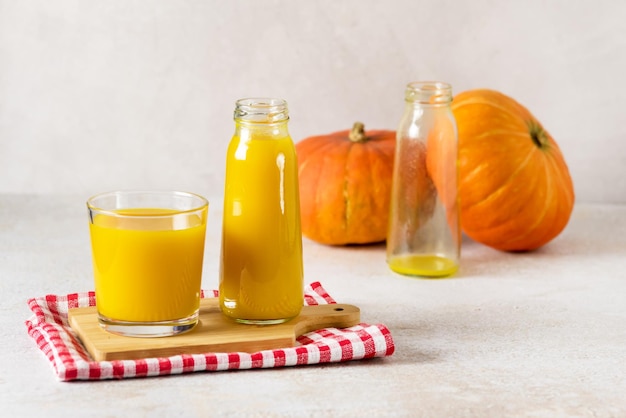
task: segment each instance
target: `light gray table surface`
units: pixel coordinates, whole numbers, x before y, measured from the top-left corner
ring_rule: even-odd
[[[308,416],[520,417],[626,417],[626,206],[577,204],[567,229],[556,239],[538,251],[516,254],[500,252],[466,239],[463,244],[461,271],[452,278],[433,280],[409,278],[392,273],[386,265],[384,246],[326,247],[304,239],[305,282],[319,281],[338,302],[359,305],[363,322],[385,324],[391,331],[397,351],[388,358],[324,365],[230,372],[208,372],[165,377],[91,382],[59,382],[43,354],[28,335],[24,322],[31,314],[25,302],[28,297],[93,290],[92,275],[84,196],[0,195],[0,203],[0,403],[2,416],[28,417],[207,416]],[[204,266],[203,289],[217,288],[221,215],[221,199],[212,199]]]

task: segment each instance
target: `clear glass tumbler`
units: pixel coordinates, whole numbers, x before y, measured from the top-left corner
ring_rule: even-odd
[[[198,318],[208,203],[206,199],[196,194],[174,191],[114,191],[93,196],[87,200],[97,307],[99,323],[105,330],[117,334],[136,337],[152,337],[173,335],[190,330],[196,325]]]

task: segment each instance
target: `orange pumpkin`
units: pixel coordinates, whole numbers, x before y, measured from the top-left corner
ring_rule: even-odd
[[[493,90],[481,89],[459,93],[453,100],[452,109],[457,122],[459,142],[459,192],[461,204],[461,224],[464,232],[473,239],[499,250],[516,251],[533,250],[545,244],[557,236],[567,226],[574,204],[574,192],[571,177],[559,147],[550,135],[527,109],[510,97]]]
[[[331,245],[364,244],[384,241],[386,237],[395,145],[395,131],[383,130],[373,130],[366,133],[362,123],[357,122],[352,129],[303,139],[296,144],[299,168],[301,218],[303,235],[317,242]]]

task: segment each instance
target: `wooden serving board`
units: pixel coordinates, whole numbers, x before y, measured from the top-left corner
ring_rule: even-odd
[[[165,357],[181,354],[197,354],[215,352],[254,352],[270,349],[293,347],[298,336],[319,329],[330,327],[344,328],[356,325],[360,322],[360,309],[354,305],[335,304],[304,306],[299,316],[283,324],[271,325],[252,325],[240,324],[223,316],[219,308],[218,298],[206,298],[200,300],[199,322],[192,330],[175,336],[148,338],[125,337],[110,333],[102,329],[99,324],[95,307],[69,309],[68,316],[70,324],[94,360],[128,360],[155,357]]]

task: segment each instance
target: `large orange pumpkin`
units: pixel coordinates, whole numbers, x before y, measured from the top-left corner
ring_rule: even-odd
[[[324,135],[308,137],[296,143],[299,168],[301,218],[303,235],[317,242],[331,245],[364,244],[380,242],[386,239],[395,145],[395,131],[383,130],[374,130],[365,132],[363,124],[357,122],[352,129]]]
[[[533,250],[545,244],[557,236],[567,226],[574,204],[574,192],[571,177],[559,147],[550,135],[527,109],[510,97],[493,90],[481,89],[459,93],[453,100],[452,109],[457,122],[459,141],[459,192],[461,204],[461,224],[464,232],[473,239],[497,249],[511,251]]]

